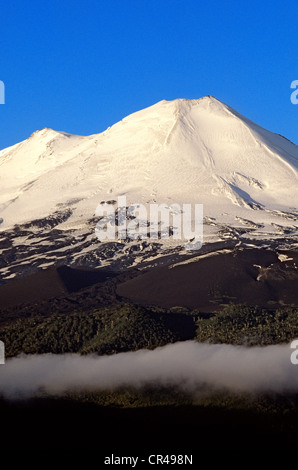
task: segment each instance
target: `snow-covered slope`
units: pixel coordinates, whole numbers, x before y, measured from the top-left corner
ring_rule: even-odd
[[[185,100],[163,101],[129,116],[100,134],[88,136],[76,136],[47,129],[36,132],[25,141],[0,152],[0,216],[3,220],[0,229],[6,230],[34,219],[44,218],[60,211],[70,211],[56,227],[62,230],[71,229],[84,229],[88,220],[89,227],[99,201],[115,199],[120,195],[126,195],[128,203],[200,203],[204,204],[205,236],[221,236],[225,231],[225,227],[249,227],[255,237],[265,237],[298,230],[298,147],[283,137],[272,133],[255,124],[213,97],[208,96],[197,100]]]
[[[162,101],[151,107],[130,115],[101,134],[88,137],[75,136],[47,129],[35,132],[30,138],[23,142],[0,152],[1,215],[4,228],[50,214],[60,206],[70,204],[76,199],[74,218],[87,215],[91,218],[100,200],[126,194],[129,202],[192,202],[203,203],[205,215],[219,217],[224,221],[223,212],[238,216],[242,213],[240,208],[248,208],[251,214],[251,206],[259,205],[269,209],[287,210],[294,205],[298,195],[297,175],[298,157],[298,147],[283,138],[261,128],[212,97],[206,97],[199,100],[186,100]]]

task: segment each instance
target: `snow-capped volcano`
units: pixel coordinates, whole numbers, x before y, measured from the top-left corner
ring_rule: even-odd
[[[128,203],[198,203],[204,205],[205,236],[229,236],[224,228],[249,228],[252,237],[265,237],[298,231],[298,147],[283,137],[265,130],[213,97],[208,96],[197,100],[178,99],[173,101],[162,101],[150,107],[128,116],[102,133],[89,136],[78,136],[47,129],[35,132],[26,140],[0,152],[0,217],[3,221],[0,227],[4,231],[31,221],[67,212],[67,217],[61,216],[55,226],[56,230],[84,230],[94,216],[96,208],[101,201],[114,200],[121,195],[126,195]]]

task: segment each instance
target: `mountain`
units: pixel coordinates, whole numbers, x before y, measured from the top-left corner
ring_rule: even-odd
[[[89,136],[78,136],[46,128],[33,134],[26,140],[0,152],[0,247],[1,254],[0,271],[3,279],[14,277],[22,270],[46,267],[56,263],[104,265],[122,256],[134,253],[142,257],[155,255],[156,243],[124,243],[100,244],[95,235],[96,209],[102,201],[115,201],[119,195],[125,195],[129,203],[202,204],[204,212],[204,242],[217,242],[223,240],[264,240],[298,236],[298,147],[287,139],[262,128],[210,95],[197,100],[180,99],[160,102],[125,118],[102,133]],[[163,240],[163,245],[168,249],[178,244]]]

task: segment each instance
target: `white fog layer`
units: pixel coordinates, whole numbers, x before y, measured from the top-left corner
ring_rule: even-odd
[[[254,393],[263,392],[298,392],[298,365],[294,365],[291,360],[296,353],[288,344],[259,347],[252,347],[199,343],[192,341],[186,341],[167,345],[153,350],[142,350],[105,356],[69,354],[61,355],[48,354],[40,355],[23,355],[7,360],[5,364],[0,366],[0,395],[6,398],[24,398],[37,395],[41,391],[52,395],[56,394],[60,395],[69,391],[94,391],[126,386],[140,387],[149,384],[154,384],[163,386],[174,385],[185,391],[196,392],[203,384],[213,389],[222,389],[230,391]]]

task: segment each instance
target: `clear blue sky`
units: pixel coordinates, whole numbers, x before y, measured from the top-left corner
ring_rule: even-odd
[[[36,130],[45,127],[85,135],[101,132],[130,113],[151,105],[162,99],[197,98],[211,94],[269,130],[280,133],[298,144],[298,106],[291,103],[291,82],[298,79],[298,1],[262,0],[96,0],[0,0],[1,30],[0,77],[6,88],[6,103],[0,106],[0,149],[23,140]]]

